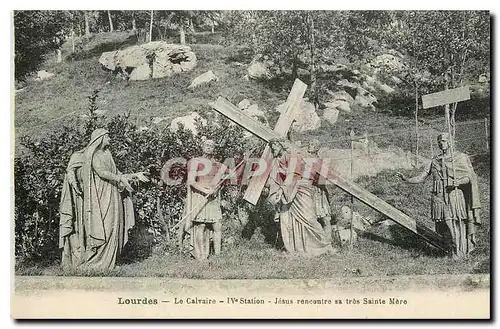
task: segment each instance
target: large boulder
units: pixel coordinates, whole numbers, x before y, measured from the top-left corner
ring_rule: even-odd
[[[152,76],[152,71],[150,67],[147,63],[144,63],[134,69],[130,74],[130,79],[138,81],[143,80],[147,80],[151,78]]]
[[[371,93],[369,92],[365,89],[361,87],[357,88],[357,93],[353,103],[360,107],[366,109],[375,110],[375,106],[372,104],[377,102],[377,98]]]
[[[210,71],[204,73],[194,79],[189,86],[188,89],[193,89],[201,85],[210,83],[212,81],[218,81],[218,77],[210,70]]]
[[[489,80],[489,76],[488,78],[487,74],[484,73],[480,75],[478,79],[478,82],[481,83],[487,83]]]
[[[51,78],[56,74],[48,72],[45,70],[39,70],[41,71],[37,71],[37,76],[34,80],[41,81],[47,80]]]
[[[257,55],[252,61],[247,69],[247,75],[249,79],[260,80],[270,80],[277,76],[278,70],[274,62],[270,60],[265,56]]]
[[[99,62],[103,67],[111,71],[115,71],[119,69],[123,72],[127,72],[130,76],[130,80],[145,80],[151,78],[161,78],[170,76],[176,73],[184,72],[192,70],[197,64],[196,56],[189,46],[173,44],[169,44],[162,41],[156,41],[148,43],[129,47],[124,49],[110,52],[106,52],[101,55]]]
[[[313,131],[319,129],[321,125],[321,121],[319,117],[313,104],[304,99],[301,103],[299,111],[296,120],[292,126],[292,128],[295,132],[302,133],[309,131]],[[276,111],[283,113],[286,103],[283,103],[276,107]]]
[[[350,94],[343,90],[334,92],[328,91],[327,92],[330,97],[327,102],[324,103],[326,109],[333,109],[339,111],[348,112],[352,112],[350,107],[354,100]],[[330,114],[334,112],[328,110],[324,110]]]
[[[242,111],[242,112],[256,120],[262,124],[268,127],[269,127],[269,123],[265,114],[258,106],[257,104],[251,104],[251,102],[247,99],[243,99],[238,105],[238,106]],[[253,136],[252,134],[247,131],[244,132],[244,137],[247,138]]]
[[[335,108],[328,108],[328,107],[324,109],[324,112],[322,118],[327,121],[332,125],[336,123],[338,119],[339,114],[339,110]]]
[[[348,81],[347,79],[342,79],[337,82],[337,85],[344,89],[344,90],[348,89],[352,90],[356,90],[362,86],[359,83],[355,82]]]
[[[260,121],[267,124],[267,119],[264,112],[263,111],[259,109],[257,104],[253,104],[243,110],[244,113],[259,120]]]
[[[366,75],[365,74],[362,86],[362,87],[372,92],[379,90],[383,91],[383,92],[388,94],[392,93],[396,90],[395,89],[379,80],[377,75],[372,76]],[[395,84],[403,82],[398,78],[392,75],[391,81],[395,83]]]
[[[352,96],[350,94],[343,90],[339,91],[333,92],[330,91],[327,91],[332,100],[343,100],[347,102],[352,103],[354,100]]]
[[[371,224],[371,218],[366,218],[361,215],[357,212],[352,210],[349,206],[345,205],[341,207],[341,213],[336,224],[343,227],[349,228],[352,221],[352,226],[356,229],[362,231],[366,231],[370,228]]]
[[[384,83],[380,83],[382,84],[379,84],[379,89],[380,89],[384,92],[388,94],[392,93],[396,90],[395,89]]]
[[[388,53],[377,56],[371,63],[372,66],[390,71],[399,71],[403,69],[404,68],[404,64],[403,59],[401,54],[397,53]]]
[[[251,106],[251,102],[247,99],[246,99],[242,100],[242,101],[238,103],[238,107],[241,111],[242,110],[249,108]]]
[[[202,125],[206,125],[207,124],[207,120],[203,119],[197,112],[192,112],[191,114],[186,116],[180,117],[178,117],[172,120],[170,127],[171,132],[176,132],[179,128],[180,124],[181,125],[187,130],[191,130],[195,136],[198,132],[196,125],[197,121],[200,121]]]

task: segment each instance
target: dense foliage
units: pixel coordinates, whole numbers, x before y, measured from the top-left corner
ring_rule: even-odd
[[[59,48],[65,40],[64,38],[67,25],[67,15],[61,11],[15,11],[14,16],[15,61],[15,75],[16,79],[21,80],[29,73],[37,69],[44,59],[44,55]]]

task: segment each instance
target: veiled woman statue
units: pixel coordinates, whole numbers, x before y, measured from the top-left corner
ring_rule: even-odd
[[[134,210],[130,194],[133,190],[129,182],[130,178],[142,181],[148,181],[143,173],[123,174],[117,169],[109,148],[110,140],[108,132],[104,129],[97,129],[92,133],[90,142],[86,148],[73,154],[69,162],[61,195],[60,214],[60,234],[59,245],[62,250],[62,266],[67,267],[85,267],[101,270],[113,269],[117,258],[128,240],[128,231],[135,223]]]

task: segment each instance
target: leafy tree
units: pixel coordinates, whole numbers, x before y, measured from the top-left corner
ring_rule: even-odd
[[[15,78],[18,80],[23,80],[27,74],[36,70],[42,62],[44,55],[57,49],[61,46],[69,32],[69,16],[67,12],[61,11],[14,11],[14,18],[15,54]]]
[[[409,12],[396,12],[394,16],[394,22],[385,37],[389,44],[398,50],[406,52],[409,56],[412,69],[408,77],[409,83],[415,85],[415,94],[420,87],[422,93],[434,92],[445,89],[458,87],[467,81],[475,80],[479,74],[489,71],[490,35],[489,13],[485,11],[413,11]],[[451,109],[449,120],[453,128],[452,134],[454,135],[454,120],[457,104],[454,104]],[[427,73],[429,78],[423,77]]]
[[[233,32],[231,37],[249,46],[256,53],[267,56],[277,63],[282,70],[290,70],[292,79],[296,78],[300,67],[307,68],[309,72],[311,87],[308,92],[315,94],[317,67],[326,62],[330,62],[342,59],[351,60],[364,58],[367,52],[371,51],[370,44],[371,38],[376,36],[376,29],[389,21],[388,15],[381,12],[321,11],[251,11],[239,12],[230,12],[226,29]]]

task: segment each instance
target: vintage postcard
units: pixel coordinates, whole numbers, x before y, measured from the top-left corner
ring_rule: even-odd
[[[491,190],[490,15],[488,11],[357,11],[119,10],[13,10],[13,95],[14,123],[12,243],[12,318],[26,319],[490,319]]]

